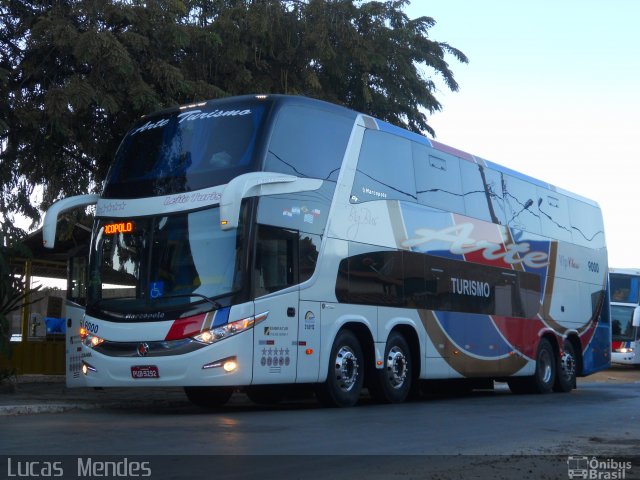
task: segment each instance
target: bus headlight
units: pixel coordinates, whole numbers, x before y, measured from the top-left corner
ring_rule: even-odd
[[[104,339],[95,335],[89,333],[85,328],[80,328],[80,336],[82,344],[90,348],[94,348],[104,342]]]
[[[633,352],[633,348],[622,347],[614,350],[617,353],[631,353]]]
[[[268,317],[269,311],[257,315],[232,322],[222,326],[213,328],[210,330],[205,331],[193,337],[193,339],[199,342],[207,344],[212,344],[252,328],[257,324],[265,320]]]

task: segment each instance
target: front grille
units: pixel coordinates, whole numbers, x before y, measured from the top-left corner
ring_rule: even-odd
[[[200,343],[190,338],[177,340],[167,341],[114,342],[112,341],[105,341],[92,350],[108,356],[117,357],[156,357],[186,354],[197,350],[206,346],[206,344]],[[143,354],[139,353],[141,350],[147,352]],[[140,348],[142,344],[145,348]]]

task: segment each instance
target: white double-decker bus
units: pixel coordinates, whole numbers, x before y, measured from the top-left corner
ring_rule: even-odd
[[[640,366],[640,269],[622,268],[611,268],[609,272],[611,297],[612,350],[612,363]]]
[[[377,402],[401,402],[425,380],[453,380],[468,386],[506,380],[514,392],[571,391],[576,378],[610,366],[610,333],[606,250],[601,213],[597,203],[362,114],[323,102],[295,96],[257,95],[210,101],[162,111],[143,118],[123,139],[101,193],[59,200],[47,213],[44,228],[45,244],[53,247],[57,215],[69,209],[96,204],[87,278],[86,312],[69,337],[69,385],[95,387],[183,386],[189,398],[198,405],[222,406],[236,389],[242,389],[255,401],[275,401],[290,384],[312,385],[323,405],[354,406],[365,387]]]

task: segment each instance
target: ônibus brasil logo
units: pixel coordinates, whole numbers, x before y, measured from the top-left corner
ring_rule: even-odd
[[[595,457],[581,456],[569,456],[567,460],[568,474],[568,479],[573,479],[577,478],[584,479],[611,480],[622,480],[630,478],[630,473],[632,466],[632,462],[607,458],[609,459],[601,460]]]

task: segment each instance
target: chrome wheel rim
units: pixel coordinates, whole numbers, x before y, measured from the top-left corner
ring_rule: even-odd
[[[541,374],[541,378],[544,383],[547,384],[551,382],[553,369],[552,362],[552,358],[550,354],[547,350],[543,350],[541,353],[538,363],[539,363],[539,370]]]
[[[575,360],[572,354],[565,350],[561,357],[560,362],[562,374],[566,380],[570,380],[574,377],[576,368]]]
[[[390,385],[395,389],[401,388],[405,382],[408,371],[408,365],[407,360],[402,350],[395,345],[387,354],[386,370]]]
[[[353,350],[347,346],[344,346],[339,349],[336,356],[334,372],[338,387],[343,391],[347,392],[353,390],[358,378],[358,369],[359,367],[358,360]]]

